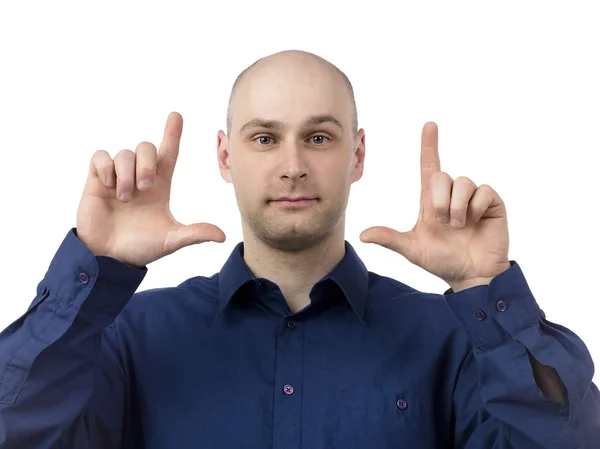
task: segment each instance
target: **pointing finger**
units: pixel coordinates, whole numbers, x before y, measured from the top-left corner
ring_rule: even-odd
[[[433,122],[429,122],[424,125],[422,132],[420,165],[421,169],[421,188],[422,194],[430,189],[430,180],[432,175],[440,170],[440,161],[438,149],[438,126]]]
[[[171,112],[168,117],[165,127],[163,138],[158,151],[157,172],[160,176],[163,176],[167,181],[171,182],[179,151],[180,140],[182,134],[183,120],[181,115],[176,112]]]

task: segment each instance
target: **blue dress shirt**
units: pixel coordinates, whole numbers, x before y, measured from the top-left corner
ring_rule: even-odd
[[[238,244],[220,271],[211,277],[195,276],[176,287],[152,289],[135,293],[146,273],[107,256],[94,256],[71,229],[56,253],[29,309],[0,334],[0,449],[184,449],[188,448],[317,449],[457,448],[482,449],[600,449],[600,392],[592,382],[594,367],[586,346],[573,332],[545,319],[516,261],[488,285],[442,294],[421,292],[401,282],[368,271],[348,241],[344,259],[310,291],[311,305],[293,314],[276,284],[254,276],[243,261],[243,243]],[[527,350],[541,363],[556,368],[568,400],[565,407],[546,398],[535,382]]]

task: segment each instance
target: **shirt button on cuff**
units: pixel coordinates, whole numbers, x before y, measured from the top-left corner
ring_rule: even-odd
[[[478,309],[475,313],[475,317],[479,320],[481,321],[485,319],[486,315],[485,314],[482,310]]]

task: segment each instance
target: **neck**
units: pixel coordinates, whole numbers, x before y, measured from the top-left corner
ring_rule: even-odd
[[[288,251],[272,247],[249,232],[244,232],[244,261],[256,277],[268,279],[278,285],[292,312],[300,310],[310,303],[309,293],[314,284],[330,272],[341,260],[345,254],[345,247],[343,226],[314,245],[300,250]]]

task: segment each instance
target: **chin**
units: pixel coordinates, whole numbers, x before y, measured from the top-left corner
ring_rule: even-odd
[[[323,236],[318,236],[314,234],[306,235],[294,234],[296,235],[289,235],[265,236],[261,239],[268,245],[273,248],[283,251],[296,252],[305,250],[316,246],[324,239]]]
[[[344,225],[343,221],[343,208],[330,208],[320,212],[307,210],[288,213],[272,213],[272,211],[245,215],[244,226],[249,231],[259,240],[271,247],[283,251],[301,251],[318,245],[329,238],[339,227]]]
[[[298,223],[294,224],[284,223],[278,223],[274,226],[260,226],[253,229],[255,236],[269,246],[276,249],[286,251],[299,251],[316,246],[326,238],[332,231],[323,227],[299,226]]]

